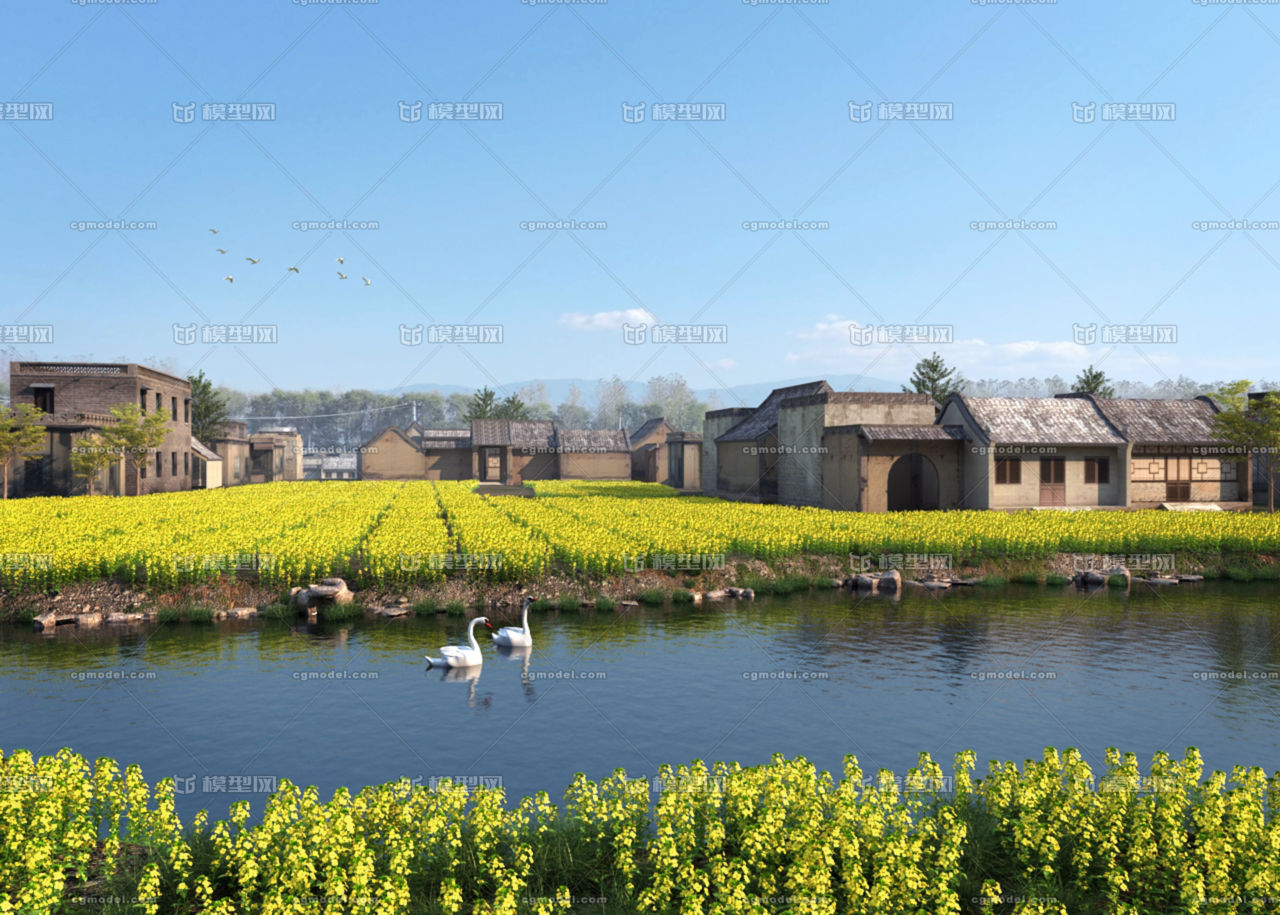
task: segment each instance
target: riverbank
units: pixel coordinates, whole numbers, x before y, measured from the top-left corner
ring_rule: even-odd
[[[769,560],[729,556],[721,567],[694,571],[648,569],[607,577],[553,571],[526,582],[492,581],[477,577],[451,576],[440,582],[352,590],[350,604],[319,603],[320,614],[335,620],[364,615],[394,617],[428,613],[464,616],[481,611],[497,622],[517,621],[524,596],[535,598],[534,609],[624,611],[639,604],[687,603],[712,605],[759,596],[863,585],[859,593],[884,594],[921,586],[937,593],[955,587],[1018,584],[1050,586],[1162,587],[1204,580],[1280,582],[1280,557],[1269,553],[1214,552],[1202,553],[1095,557],[1061,553],[1047,559],[987,559],[954,567],[934,557],[905,554],[838,558],[828,555],[806,555]],[[289,593],[242,575],[206,583],[154,588],[105,580],[70,584],[46,591],[0,592],[0,622],[30,624],[43,617],[90,626],[153,621],[202,623],[226,617],[289,619],[306,612]],[[1086,563],[1094,575],[1081,574]]]
[[[864,773],[852,755],[834,777],[798,757],[751,768],[698,762],[634,777],[621,770],[598,784],[579,775],[556,805],[546,796],[507,801],[500,784],[397,782],[334,795],[328,802],[285,781],[266,799],[261,821],[251,825],[248,802],[234,803],[228,821],[182,821],[173,810],[174,780],[149,785],[134,766],[123,775],[110,758],[93,765],[68,750],[36,760],[22,750],[0,760],[7,801],[0,809],[0,910],[32,913],[217,912],[490,913],[805,912],[923,911],[972,913],[1274,912],[1280,899],[1280,820],[1266,798],[1280,791],[1280,775],[1241,767],[1205,778],[1199,752],[1190,748],[1181,761],[1159,752],[1144,771],[1134,755],[1108,750],[1105,768],[1097,777],[1076,751],[1047,748],[1041,759],[1005,764],[976,780],[974,752],[957,753],[950,775],[924,753],[906,775]]]

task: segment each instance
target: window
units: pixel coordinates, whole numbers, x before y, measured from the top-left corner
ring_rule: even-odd
[[[1040,460],[1040,484],[1050,485],[1061,484],[1065,483],[1065,460],[1060,458],[1048,458]]]
[[[1021,461],[1017,458],[996,458],[996,484],[1021,484]]]
[[[142,388],[140,392],[140,412],[145,415],[147,411],[147,394],[148,392],[146,388]]]
[[[184,423],[190,423],[190,413],[191,403],[190,399],[184,399]]]
[[[162,406],[162,396],[160,392],[155,392],[155,409],[157,412],[161,410]]]
[[[177,466],[178,457],[176,451],[171,452],[171,475],[176,476],[178,475]]]
[[[38,409],[46,413],[50,414],[54,413],[54,391],[52,387],[43,387],[34,389],[34,406]]]
[[[1084,470],[1085,482],[1089,484],[1109,484],[1109,458],[1086,458],[1084,464]]]
[[[138,466],[140,479],[146,479],[147,473],[147,469],[145,463],[139,462]]]
[[[185,476],[190,474],[190,452],[184,452],[183,459],[183,472]]]
[[[178,420],[178,416],[177,397],[171,397],[171,411],[172,421],[177,422]]]
[[[163,469],[162,458],[162,453],[157,450],[155,459],[156,469],[156,474],[157,478],[161,478]]]

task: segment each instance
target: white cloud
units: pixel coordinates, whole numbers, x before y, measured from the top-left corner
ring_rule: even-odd
[[[734,367],[738,364],[736,360],[728,358],[721,358],[716,360],[712,363],[716,368],[725,369],[730,369]]]
[[[1080,345],[1068,340],[1021,340],[993,342],[979,338],[957,339],[950,343],[887,344],[876,341],[856,346],[851,339],[850,325],[867,326],[829,313],[824,319],[791,334],[799,342],[785,353],[784,361],[842,373],[865,371],[869,376],[886,377],[909,375],[917,361],[936,351],[967,378],[1004,378],[1062,376],[1068,380],[1089,364],[1097,364],[1111,377],[1146,377],[1152,374],[1153,362],[1172,377],[1180,373],[1172,346],[1141,346],[1146,358],[1132,346]]]
[[[642,324],[651,325],[658,323],[656,317],[643,307],[623,310],[606,311],[591,313],[569,312],[560,314],[558,324],[577,331],[619,330],[624,323],[632,325]]]

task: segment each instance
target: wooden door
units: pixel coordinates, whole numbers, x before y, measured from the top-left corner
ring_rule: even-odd
[[[484,448],[484,458],[483,479],[487,482],[501,482],[501,450],[495,447]]]
[[[1040,462],[1040,506],[1065,506],[1065,458],[1042,458]]]

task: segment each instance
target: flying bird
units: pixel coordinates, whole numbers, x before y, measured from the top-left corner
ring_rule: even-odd
[[[216,229],[210,228],[209,231],[213,234],[218,234],[218,230]]]
[[[259,263],[260,259],[254,259],[250,257],[246,257],[245,260],[250,262],[251,264],[255,264]]]
[[[234,283],[234,277],[230,275],[224,277],[224,280]]]
[[[365,286],[369,286],[371,285],[371,281],[367,278],[362,276],[362,280],[363,280]]]
[[[339,278],[344,280],[349,277],[338,270],[337,274]]]
[[[224,254],[228,253],[227,249],[223,249],[219,248],[217,249],[216,249],[220,254]]]
[[[291,267],[287,269],[292,272],[299,273],[300,273],[299,269],[295,266],[291,266]]]
[[[337,256],[336,261],[340,264],[344,263],[344,258],[342,257],[338,257]]]

